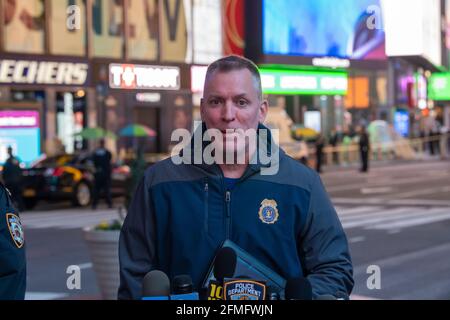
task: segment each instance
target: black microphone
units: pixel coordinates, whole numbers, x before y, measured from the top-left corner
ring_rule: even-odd
[[[289,279],[286,283],[285,292],[285,300],[312,300],[312,288],[310,283],[307,279],[302,277],[294,278]]]
[[[223,282],[225,278],[231,278],[234,274],[236,266],[237,261],[237,257],[235,252],[232,248],[226,247],[222,247],[219,251],[214,261],[213,269],[213,273],[214,279],[209,279],[207,290],[207,300],[223,300]]]
[[[170,296],[170,300],[199,300],[199,296],[197,292],[194,292],[192,278],[188,275],[180,275],[173,278],[172,284],[172,295]]]
[[[236,266],[237,261],[237,257],[235,252],[232,248],[224,247],[218,253],[214,263],[214,267],[213,272],[215,279],[221,282],[226,278],[231,278],[234,274]]]
[[[168,276],[164,272],[157,270],[153,270],[146,274],[143,280],[142,295],[142,300],[169,300],[170,290],[170,282]]]

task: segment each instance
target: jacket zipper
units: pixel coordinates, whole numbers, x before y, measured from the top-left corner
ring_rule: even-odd
[[[230,239],[231,223],[231,193],[230,191],[226,191],[226,199],[225,197],[226,203],[226,239]]]
[[[208,198],[209,192],[209,186],[207,180],[208,179],[205,179],[204,192],[204,227],[207,234],[209,230],[208,226],[209,212]]]

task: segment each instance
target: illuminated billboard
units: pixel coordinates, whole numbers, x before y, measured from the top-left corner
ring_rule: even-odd
[[[29,165],[40,156],[40,140],[39,113],[36,111],[0,111],[0,164],[4,163],[8,157],[7,152],[7,148],[10,147],[13,149],[13,154],[17,156],[23,162],[27,165]]]
[[[434,73],[430,78],[428,84],[428,94],[430,99],[435,100],[450,100],[450,73]]]
[[[381,10],[379,0],[342,0],[337,3],[327,0],[263,0],[263,50],[265,54],[276,55],[325,56],[355,59],[385,59],[384,48],[384,34],[381,23]]]
[[[263,92],[266,94],[303,94],[346,95],[348,88],[348,74],[344,72],[333,72],[311,71],[296,70],[274,69],[270,69],[260,68]]]
[[[382,0],[383,17],[386,36],[386,54],[389,56],[420,56],[425,58],[435,65],[438,66],[442,64],[441,46],[441,9],[439,0],[398,0],[394,1],[388,0]]]

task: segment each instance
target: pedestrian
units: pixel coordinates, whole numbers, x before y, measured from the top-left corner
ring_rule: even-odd
[[[141,180],[144,175],[145,170],[147,166],[145,159],[143,150],[143,146],[140,146],[134,159],[132,160],[130,168],[131,170],[131,175],[129,180],[129,184],[127,189],[126,202],[125,206],[128,209],[133,195],[137,186]]]
[[[348,130],[345,130],[343,134],[342,143],[342,152],[344,161],[344,164],[348,164],[351,162],[350,159],[350,149],[352,145],[352,138]]]
[[[321,166],[322,166],[323,158],[323,149],[325,145],[325,141],[324,136],[320,133],[319,133],[315,142],[316,150],[316,170],[318,173],[322,173]]]
[[[192,277],[194,289],[201,289],[211,263],[225,240],[229,239],[269,268],[276,271],[284,278],[305,277],[311,284],[313,296],[328,294],[335,295],[339,292],[349,296],[353,287],[352,266],[347,239],[335,210],[317,173],[286,155],[273,141],[270,130],[262,124],[268,112],[268,102],[263,100],[260,74],[255,64],[247,59],[231,55],[213,62],[207,69],[204,91],[201,106],[202,125],[198,127],[190,143],[177,155],[152,165],[146,172],[136,191],[120,234],[119,246],[120,276],[119,299],[141,299],[143,277],[149,272],[158,268],[172,278],[183,273]],[[198,143],[196,133],[200,137],[215,135],[215,139]],[[244,137],[253,132],[258,135],[257,144]],[[210,156],[211,146],[216,151],[212,162]],[[261,154],[270,159],[268,163],[262,161]],[[224,153],[232,156],[224,162]]]
[[[111,187],[111,180],[112,168],[111,163],[112,155],[110,151],[106,149],[105,144],[105,140],[101,139],[99,145],[99,146],[94,152],[92,158],[94,165],[95,169],[94,178],[94,187],[92,208],[95,210],[102,192],[104,192],[108,208],[112,208]]]
[[[0,300],[22,300],[25,298],[26,282],[26,265],[25,244],[24,233],[19,214],[14,206],[8,189],[0,182]]]
[[[359,145],[361,161],[362,166],[361,167],[360,171],[363,172],[368,172],[369,166],[369,159],[370,145],[369,136],[366,130],[365,126],[361,126],[360,130],[359,141]]]
[[[337,165],[339,165],[339,153],[336,149],[341,142],[341,135],[336,129],[332,129],[329,142],[330,144],[333,148],[332,155],[333,153],[333,163]]]
[[[22,211],[24,208],[24,203],[22,195],[22,189],[23,177],[22,170],[20,166],[20,159],[13,155],[13,150],[10,145],[7,149],[8,157],[3,167],[3,181],[6,187],[11,192],[13,201],[16,205],[19,211]]]

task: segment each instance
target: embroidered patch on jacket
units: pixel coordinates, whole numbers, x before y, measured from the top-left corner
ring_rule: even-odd
[[[15,244],[18,248],[22,247],[24,243],[24,233],[22,225],[20,221],[20,218],[16,215],[11,213],[7,213],[6,215],[7,225],[10,232],[12,238]]]
[[[276,223],[279,217],[279,213],[277,207],[277,202],[274,200],[272,200],[265,199],[261,202],[261,206],[259,210],[259,219],[264,223],[268,224],[272,224]]]

